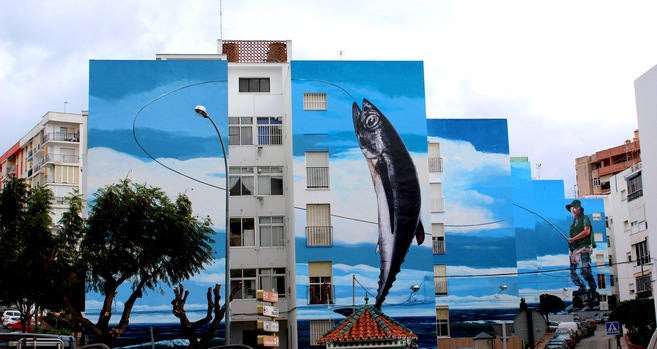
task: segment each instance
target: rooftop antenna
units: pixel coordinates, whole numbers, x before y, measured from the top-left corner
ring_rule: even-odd
[[[221,0],[220,0],[219,5],[219,23],[220,27],[219,39],[221,40],[223,39],[222,30],[222,5],[223,1]]]
[[[64,103],[64,113],[68,112],[67,111],[67,107],[68,101],[65,100]]]
[[[343,58],[343,54],[344,54],[343,50],[340,50],[338,51],[339,59],[340,60],[344,59]]]
[[[537,175],[537,179],[538,179],[542,178],[540,176],[541,166],[542,168],[542,163],[537,163],[536,168]]]

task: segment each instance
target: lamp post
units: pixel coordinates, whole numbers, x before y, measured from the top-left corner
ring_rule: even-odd
[[[229,201],[229,170],[226,149],[220,131],[215,122],[206,110],[205,106],[197,105],[194,109],[197,114],[202,117],[209,120],[212,124],[216,132],[220,142],[222,151],[225,169],[225,232],[226,236],[225,243],[225,283],[224,287],[225,291],[225,302],[226,306],[225,317],[225,344],[230,344],[230,334],[231,314],[229,301],[230,299],[230,244]]]

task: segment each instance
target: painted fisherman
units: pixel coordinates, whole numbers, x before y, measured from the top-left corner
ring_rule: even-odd
[[[588,216],[584,214],[584,209],[579,200],[573,200],[570,204],[566,205],[566,209],[573,215],[573,221],[570,227],[570,237],[568,241],[570,249],[570,275],[573,282],[579,289],[573,294],[588,300],[588,304],[592,306],[599,304],[595,280],[592,274],[591,264],[592,244],[595,248],[591,222]],[[589,287],[588,292],[585,285],[576,272],[579,265],[582,278],[587,282]]]

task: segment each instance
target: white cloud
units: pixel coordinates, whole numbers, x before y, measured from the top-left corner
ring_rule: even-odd
[[[497,276],[502,277],[507,277],[515,275],[517,272],[517,268],[505,268],[501,267],[497,268],[476,268],[465,266],[457,266],[447,265],[447,272],[448,278],[450,275],[467,276],[489,276],[493,277]]]
[[[88,177],[88,195],[93,194],[97,189],[106,185],[115,183],[119,180],[127,177],[137,183],[146,183],[151,186],[162,188],[172,198],[179,193],[184,193],[190,198],[195,215],[202,217],[210,216],[215,226],[224,227],[225,208],[224,191],[195,182],[171,171],[152,161],[147,161],[107,148],[91,148],[89,152],[89,158],[94,160],[89,162],[88,173],[94,174]],[[198,158],[185,161],[173,159],[158,159],[167,165],[192,177],[223,187],[225,179],[214,176],[217,172],[223,172],[221,166],[217,166],[217,159]]]

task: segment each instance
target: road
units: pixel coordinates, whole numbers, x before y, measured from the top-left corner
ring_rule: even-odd
[[[576,345],[576,349],[617,349],[615,336],[607,335],[604,324],[598,324],[594,335],[589,337],[584,338]]]

